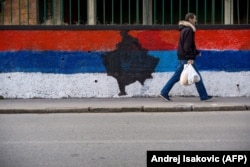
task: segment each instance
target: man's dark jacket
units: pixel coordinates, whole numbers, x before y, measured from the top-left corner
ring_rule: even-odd
[[[187,21],[180,21],[179,24],[180,37],[179,39],[177,51],[179,61],[180,60],[194,60],[197,54],[198,55],[200,52],[196,49],[195,40],[195,33],[196,29],[194,25]]]

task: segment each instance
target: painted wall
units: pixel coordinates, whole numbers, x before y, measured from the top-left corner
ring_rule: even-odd
[[[165,30],[161,29],[151,30],[83,30],[79,29],[73,30],[58,29],[50,30],[0,30],[0,94],[6,98],[62,98],[75,97],[79,98],[84,97],[114,97],[127,96],[131,97],[142,96],[158,96],[161,89],[174,72],[177,63],[176,48],[179,35],[178,30]],[[202,56],[197,58],[196,63],[201,73],[207,90],[210,95],[217,96],[250,96],[250,29],[199,29],[196,33],[196,38],[197,48],[201,50]],[[178,82],[170,93],[170,95],[199,96],[194,86],[181,86]]]

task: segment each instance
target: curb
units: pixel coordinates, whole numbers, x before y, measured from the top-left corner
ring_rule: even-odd
[[[176,107],[145,107],[143,112],[188,112],[192,111],[192,107],[190,106],[178,106]]]
[[[248,110],[247,106],[246,105],[243,105],[239,106],[224,106],[208,107],[195,107],[194,106],[193,111],[241,111]]]
[[[135,112],[143,112],[147,113],[154,112],[192,112],[213,111],[249,111],[250,107],[249,105],[229,106],[216,106],[210,107],[206,106],[198,107],[200,106],[195,106],[189,105],[191,106],[186,106],[166,107],[143,107],[145,106],[138,107],[131,107],[111,108],[107,108],[103,107],[97,108],[92,107],[84,108],[54,108],[34,109],[0,109],[0,114],[40,114],[59,113],[114,113]]]

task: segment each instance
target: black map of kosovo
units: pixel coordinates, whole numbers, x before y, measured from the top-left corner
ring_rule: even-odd
[[[149,52],[145,49],[143,49],[141,45],[136,38],[133,37],[128,34],[128,30],[123,30],[125,31],[121,31],[122,41],[116,45],[116,49],[115,50],[101,55],[105,67],[108,75],[113,77],[117,80],[119,87],[120,91],[119,96],[126,95],[125,86],[138,81],[143,85],[146,79],[152,78],[152,74],[159,61],[159,58],[156,58],[147,54]]]

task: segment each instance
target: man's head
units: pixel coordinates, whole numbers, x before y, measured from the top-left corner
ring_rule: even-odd
[[[187,13],[185,17],[185,21],[188,21],[194,25],[195,25],[196,21],[197,23],[196,16],[194,13]]]

